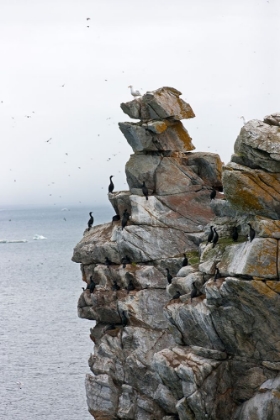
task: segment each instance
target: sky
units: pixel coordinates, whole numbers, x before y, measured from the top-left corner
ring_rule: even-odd
[[[128,190],[124,166],[133,152],[118,127],[118,122],[132,121],[120,108],[120,104],[133,99],[127,85],[132,85],[143,93],[169,85],[182,92],[182,98],[192,106],[196,118],[182,121],[193,140],[196,150],[218,153],[225,164],[230,160],[236,138],[243,124],[240,116],[244,115],[246,120],[261,119],[266,115],[280,111],[279,55],[280,33],[280,0],[237,0],[233,2],[221,0],[137,0],[0,0],[0,145],[0,207],[12,205],[41,205],[62,207],[72,205],[100,206],[109,202],[107,194],[110,175],[114,175],[115,191]]]

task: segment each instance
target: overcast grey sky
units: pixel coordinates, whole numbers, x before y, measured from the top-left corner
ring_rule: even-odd
[[[233,2],[222,0],[140,0],[0,0],[0,140],[1,144],[0,163],[0,207],[9,204],[35,204],[63,206],[78,204],[97,205],[107,203],[108,175],[114,175],[115,190],[127,189],[124,167],[132,151],[118,128],[117,122],[130,120],[120,109],[120,103],[132,99],[128,88],[130,84],[144,92],[164,86],[171,86],[181,91],[183,97],[193,108],[197,118],[183,121],[198,151],[218,152],[225,163],[229,161],[235,140],[242,125],[241,114],[247,119],[258,118],[280,110],[279,57],[280,29],[280,0],[237,0]]]

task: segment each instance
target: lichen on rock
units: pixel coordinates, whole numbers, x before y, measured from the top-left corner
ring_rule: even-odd
[[[74,250],[73,261],[81,264],[83,279],[89,284],[91,275],[95,283],[95,291],[85,290],[78,300],[78,316],[97,321],[89,333],[95,345],[89,360],[91,372],[86,378],[87,407],[96,420],[129,419],[142,420],[239,419],[266,420],[280,417],[280,387],[279,382],[280,360],[280,287],[279,276],[280,202],[280,181],[279,114],[268,115],[263,121],[253,120],[246,123],[236,141],[234,154],[230,163],[223,167],[219,155],[195,151],[190,138],[180,119],[195,117],[191,107],[179,98],[181,94],[177,89],[164,87],[120,106],[130,117],[140,119],[138,123],[120,123],[120,128],[134,152],[125,166],[129,191],[120,191],[107,195],[115,211],[121,217],[126,208],[130,215],[126,226],[122,227],[121,222],[108,223],[85,230],[83,238]],[[217,243],[207,241],[211,225],[219,235]],[[147,201],[142,192],[142,182],[145,181],[149,193]],[[249,222],[255,232],[255,238],[248,240]],[[217,192],[216,198],[210,201],[210,193],[213,187]],[[166,275],[166,267],[173,278],[169,284]],[[182,267],[184,253],[188,258],[188,265]],[[113,264],[104,264],[107,256]],[[233,230],[239,234],[233,239]]]

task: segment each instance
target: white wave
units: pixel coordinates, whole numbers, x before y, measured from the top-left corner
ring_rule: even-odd
[[[67,208],[62,208],[61,211],[69,211],[69,209]]]
[[[48,239],[42,235],[36,234],[33,236],[33,240],[39,240]]]
[[[24,239],[20,240],[0,240],[0,243],[27,243],[28,241]]]

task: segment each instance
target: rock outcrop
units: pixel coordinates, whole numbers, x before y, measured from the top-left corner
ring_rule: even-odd
[[[134,152],[126,166],[126,172],[129,190],[108,194],[115,212],[122,217],[125,210],[131,215],[123,228],[121,222],[108,223],[85,230],[83,238],[74,250],[73,261],[81,264],[83,280],[89,283],[91,275],[96,285],[94,292],[84,290],[78,302],[79,317],[96,320],[96,324],[89,332],[95,346],[88,363],[93,374],[86,375],[86,389],[89,412],[98,420],[127,419],[145,420],[244,419],[254,420],[277,419],[280,415],[280,332],[277,327],[280,320],[279,246],[280,230],[278,195],[280,191],[277,169],[278,160],[279,113],[265,117],[263,122],[254,120],[246,123],[236,141],[235,152],[230,163],[222,169],[222,164],[218,155],[192,151],[194,147],[180,119],[195,117],[191,107],[180,99],[180,92],[172,88],[162,88],[120,106],[131,118],[141,119],[137,124],[121,123],[120,128]],[[210,225],[215,228],[219,236],[216,244],[207,242]],[[249,222],[256,233],[252,242],[248,241]],[[141,188],[144,180],[150,192],[147,201]],[[213,188],[217,191],[216,198],[210,201],[210,193]],[[169,285],[166,276],[166,267],[173,277]],[[188,258],[188,266],[182,266],[184,252]],[[238,238],[232,236],[233,231],[238,232]],[[112,263],[104,264],[107,256]]]

